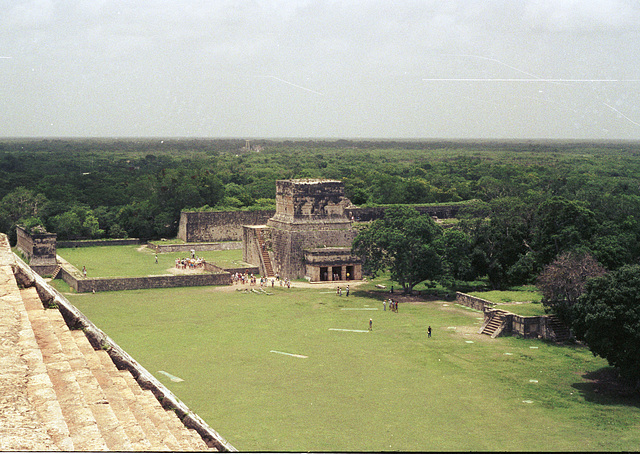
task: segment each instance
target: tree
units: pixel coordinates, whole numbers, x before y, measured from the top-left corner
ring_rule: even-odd
[[[363,258],[365,270],[371,273],[375,277],[379,271],[389,270],[393,280],[402,286],[404,293],[410,293],[415,285],[427,279],[437,279],[442,273],[442,230],[431,217],[422,215],[411,207],[392,207],[387,210],[383,218],[374,221],[367,227],[359,232],[353,243],[352,248],[353,253]]]
[[[566,325],[571,325],[573,318],[572,311],[579,297],[583,294],[587,279],[604,275],[607,271],[588,253],[581,254],[573,252],[564,252],[550,264],[545,267],[537,280],[537,285],[543,296],[542,302],[545,308],[555,313]]]
[[[41,220],[45,218],[48,209],[49,203],[45,196],[23,187],[18,187],[5,195],[0,201],[0,229],[7,233],[11,232],[10,237],[13,243],[15,232],[15,225],[24,221],[30,218],[37,218]]]
[[[610,365],[618,368],[622,376],[634,380],[640,385],[640,265],[626,265],[620,269],[590,280],[586,284],[585,292],[574,306],[574,319],[572,326],[577,339],[585,341],[593,354],[606,358]]]
[[[540,256],[540,264],[547,264],[562,252],[573,250],[589,245],[592,241],[592,236],[596,232],[597,222],[595,214],[590,210],[584,207],[581,203],[556,196],[542,203],[537,211],[534,229],[534,243],[533,248]]]

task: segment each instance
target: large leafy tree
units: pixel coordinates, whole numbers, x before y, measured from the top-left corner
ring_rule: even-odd
[[[606,358],[610,365],[617,367],[622,375],[637,382],[640,386],[640,265],[627,265],[615,271],[588,281],[584,293],[578,300],[574,308],[574,319],[572,327],[577,338],[586,342],[593,354]]]
[[[561,318],[567,325],[571,325],[573,317],[573,308],[584,291],[588,279],[604,275],[606,271],[589,253],[564,252],[544,268],[542,273],[538,276],[537,285],[543,296],[542,302],[545,308],[553,312]]]
[[[442,230],[430,216],[422,215],[411,207],[399,206],[388,209],[383,218],[372,222],[369,226],[359,232],[352,245],[353,252],[363,258],[365,263],[365,270],[369,272],[374,276],[381,271],[390,270],[391,279],[402,286],[404,293],[410,293],[415,285],[427,279],[436,279],[442,274]]]

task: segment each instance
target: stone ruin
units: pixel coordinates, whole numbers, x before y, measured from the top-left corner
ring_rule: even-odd
[[[339,180],[314,179],[276,180],[276,213],[263,225],[251,225],[243,226],[243,261],[250,263],[259,264],[261,274],[268,276],[279,275],[284,278],[299,278],[304,277],[313,282],[357,280],[362,278],[362,261],[351,254],[351,245],[357,233],[347,215],[345,209],[353,205],[344,194],[344,184]]]

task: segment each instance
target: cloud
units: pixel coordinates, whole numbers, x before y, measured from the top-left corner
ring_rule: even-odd
[[[524,24],[534,30],[540,32],[609,32],[613,30],[640,30],[640,5],[634,0],[541,0],[527,2],[524,11]]]

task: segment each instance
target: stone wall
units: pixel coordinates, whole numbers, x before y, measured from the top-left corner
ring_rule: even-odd
[[[242,260],[246,263],[257,265],[259,269],[258,274],[266,274],[264,265],[264,261],[261,255],[258,238],[258,231],[261,231],[263,236],[268,236],[268,241],[271,245],[270,237],[271,239],[271,231],[263,225],[257,226],[251,226],[245,225],[243,228],[243,240],[242,242],[243,256]]]
[[[555,340],[555,335],[549,321],[550,316],[546,315],[542,316],[522,316],[506,312],[507,325],[504,330],[505,333],[513,335],[519,335],[525,338],[538,338],[550,340]],[[471,308],[483,311],[485,322],[491,317],[491,313],[496,310],[491,302],[480,298],[459,292],[456,293],[456,302]]]
[[[108,291],[131,290],[154,288],[162,288],[185,287],[217,285],[229,285],[230,279],[230,273],[226,271],[213,273],[202,274],[180,275],[152,276],[124,278],[83,278],[79,270],[59,257],[61,268],[59,276],[62,279],[73,289],[78,293],[99,292]]]
[[[140,244],[140,240],[137,238],[132,238],[128,239],[111,239],[89,240],[61,241],[57,242],[57,247],[60,248],[93,247],[96,246],[111,246],[134,245]]]
[[[57,235],[54,233],[30,233],[20,226],[16,226],[17,240],[17,247],[28,259],[31,266],[51,265],[56,263],[56,241]]]
[[[275,210],[262,210],[260,211],[230,211],[200,212],[182,211],[180,219],[178,237],[187,243],[202,242],[242,241],[242,225],[259,225],[266,224],[269,219],[275,216]],[[385,211],[389,207],[361,207],[349,206],[343,208],[346,218],[365,222],[377,219],[383,216]],[[419,212],[443,219],[455,217],[461,207],[465,206],[464,203],[445,205],[413,205]],[[281,200],[281,204],[293,210],[294,201]],[[338,207],[337,201],[334,206]]]
[[[230,242],[202,243],[171,244],[154,244],[150,243],[145,246],[160,253],[173,252],[190,252],[191,250],[200,251],[215,251],[239,249],[242,249],[242,243],[234,241]]]
[[[309,249],[327,247],[350,247],[351,244],[357,233],[355,230],[347,229],[333,229],[304,231],[297,231],[273,229],[271,233],[272,237],[274,258],[273,262],[274,266],[274,272],[279,273],[281,277],[286,277],[292,279],[305,277],[306,271],[304,256],[304,250]]]
[[[460,292],[456,292],[456,303],[481,311],[485,312],[485,307],[490,308],[494,305],[490,301],[470,295]]]
[[[178,238],[188,243],[203,242],[242,241],[242,225],[259,225],[264,224],[275,214],[275,210],[261,210],[259,211],[233,211],[225,212],[221,211],[213,212],[191,212],[183,211],[181,214],[178,234]]]

